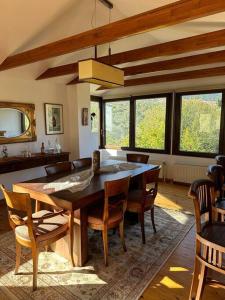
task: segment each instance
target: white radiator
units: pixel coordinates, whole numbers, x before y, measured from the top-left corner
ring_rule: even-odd
[[[174,164],[173,169],[173,180],[177,182],[190,183],[195,180],[198,179],[202,179],[207,178],[207,174],[206,176],[207,170],[207,166],[199,165],[178,164],[177,164]]]

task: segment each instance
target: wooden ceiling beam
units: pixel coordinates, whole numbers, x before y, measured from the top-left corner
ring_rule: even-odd
[[[225,29],[217,31],[186,38],[159,44],[138,49],[131,50],[111,55],[111,63],[115,65],[125,63],[131,62],[158,57],[166,56],[175,55],[196,51],[208,49],[212,48],[217,47],[225,46]],[[50,68],[40,75],[37,80],[50,78],[58,76],[73,74],[78,72],[78,62],[68,64]],[[107,63],[108,61],[108,56],[98,58],[99,61]],[[157,69],[157,63],[151,66],[159,71],[161,71]],[[162,65],[158,64],[158,68],[163,67],[163,62]],[[182,58],[180,62],[182,65]]]
[[[147,73],[159,71],[172,70],[189,67],[204,65],[208,64],[225,62],[225,50],[221,50],[221,51],[212,52],[208,53],[191,56],[168,60],[156,62],[134,66],[128,67],[123,69],[125,73],[125,76],[130,76],[134,75]],[[78,77],[77,76],[75,81],[74,79],[67,84],[71,85],[74,84],[79,83]]]
[[[215,68],[210,68],[191,71],[181,72],[169,74],[139,78],[131,79],[125,81],[125,87],[128,87],[142,85],[159,83],[177,81],[194,79],[212,77],[225,76],[225,67],[217,67]],[[101,87],[97,89],[100,90],[104,90],[106,89]]]
[[[67,85],[74,85],[82,82],[80,80],[79,82],[79,77],[77,76],[69,82],[68,81]]]
[[[123,68],[124,72],[125,72],[125,76],[128,76],[140,74],[160,71],[171,70],[190,67],[216,63],[225,62],[225,50],[221,50],[223,51],[219,51],[207,53],[196,55],[168,60],[150,63]]]
[[[93,46],[103,44],[117,40],[121,38],[147,31],[153,30],[158,28],[162,28],[211,15],[225,11],[225,0],[180,0],[165,6],[114,22],[67,38],[32,49],[21,53],[10,56],[0,65],[0,70],[4,70],[24,65],[57,56],[62,55]]]

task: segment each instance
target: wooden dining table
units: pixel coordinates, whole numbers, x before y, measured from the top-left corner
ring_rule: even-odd
[[[66,257],[71,259],[73,266],[82,266],[87,262],[88,256],[88,235],[87,212],[88,207],[101,199],[104,199],[104,182],[113,180],[128,176],[131,176],[131,182],[135,177],[135,180],[141,176],[145,171],[154,169],[158,167],[157,165],[134,163],[132,161],[131,165],[135,165],[135,169],[121,170],[111,172],[100,172],[94,175],[89,185],[81,191],[72,192],[68,189],[57,191],[45,189],[46,184],[53,182],[61,178],[79,172],[74,169],[70,172],[59,174],[52,176],[46,176],[19,183],[13,184],[13,191],[25,193],[29,193],[31,198],[36,201],[36,211],[40,210],[41,203],[43,203],[66,210],[69,215],[69,234],[54,245],[53,250]],[[112,166],[118,165],[126,162],[114,160],[109,160],[101,162],[101,167]],[[74,213],[79,213],[79,221],[75,220]]]

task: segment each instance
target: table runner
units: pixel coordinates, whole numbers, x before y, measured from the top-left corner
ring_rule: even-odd
[[[69,191],[73,193],[84,190],[85,188],[89,186],[94,174],[92,169],[87,169],[89,170],[83,170],[83,171],[68,175],[58,179],[52,182],[48,183],[43,186],[43,189],[46,190],[50,189],[55,191],[56,192],[62,190],[68,189]],[[103,166],[99,169],[98,174],[105,173],[115,173],[123,171],[132,170],[141,167],[134,164],[128,163],[118,163],[120,164],[115,164],[111,165]]]
[[[139,168],[140,168],[140,166],[130,163],[120,163],[118,164],[117,162],[117,164],[102,166],[99,170],[98,172],[99,174],[104,173],[116,173],[122,171],[133,170]]]
[[[94,175],[92,169],[88,169],[77,173],[71,174],[56,180],[47,184],[43,187],[44,190],[49,189],[54,189],[55,191],[56,192],[62,190],[67,189],[73,193],[76,192],[84,190],[90,183]]]

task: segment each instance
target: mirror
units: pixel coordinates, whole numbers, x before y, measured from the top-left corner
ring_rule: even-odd
[[[0,102],[0,144],[4,144],[20,142],[25,142],[32,141],[36,140],[35,130],[34,109],[34,105],[32,104],[21,103],[7,102]]]
[[[16,109],[12,108],[0,108],[0,137],[10,138],[17,137],[23,134],[28,130],[30,123],[28,118],[26,114]]]

